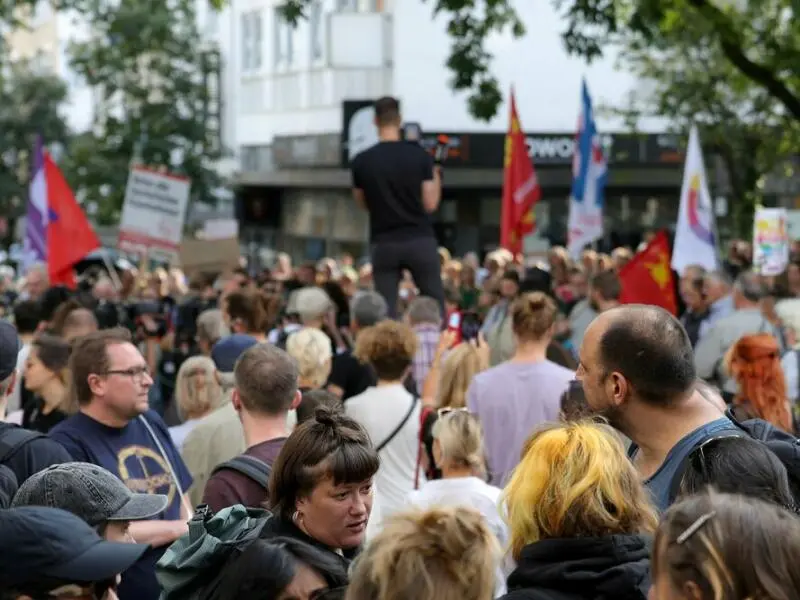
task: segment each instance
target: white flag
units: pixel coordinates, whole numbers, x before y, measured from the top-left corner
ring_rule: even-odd
[[[709,192],[697,127],[692,125],[686,157],[675,237],[671,263],[672,267],[680,276],[688,265],[699,265],[708,270],[715,270],[718,266],[716,243],[716,231],[712,200]]]

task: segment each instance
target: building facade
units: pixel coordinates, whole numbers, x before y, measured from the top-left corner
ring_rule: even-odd
[[[439,133],[450,137],[442,204],[433,221],[441,243],[456,252],[491,249],[498,243],[504,133],[509,122],[506,104],[490,122],[479,122],[468,114],[466,96],[452,92],[445,64],[450,44],[444,17],[432,18],[431,4],[420,0],[320,0],[312,3],[306,19],[293,28],[283,22],[275,0],[233,0],[228,17],[240,44],[229,58],[237,104],[235,135],[239,167],[237,207],[244,237],[252,243],[288,250],[296,259],[314,259],[346,251],[362,256],[367,250],[368,216],[356,207],[350,192],[349,159],[360,142],[354,131],[370,121],[369,105],[377,96],[398,96],[405,121],[420,125],[424,143],[431,146]],[[565,54],[559,33],[564,26],[550,3],[516,3],[529,32],[520,40],[496,35],[487,46],[494,57],[493,70],[505,91],[514,85],[520,115],[543,189],[543,197],[537,208],[538,232],[525,242],[531,252],[564,242],[575,128],[578,116],[581,78],[586,77],[597,106],[621,105],[636,82],[613,68],[614,55],[589,67]],[[682,156],[673,138],[663,135],[626,136],[622,123],[599,118],[611,167],[607,206],[607,244],[636,243],[645,229],[673,223],[679,194]],[[654,131],[664,131],[665,123],[645,123]]]
[[[79,17],[71,11],[55,11],[49,2],[38,2],[31,14],[19,14],[20,20],[26,25],[8,32],[5,37],[5,45],[11,61],[27,61],[37,71],[57,75],[67,84],[68,94],[65,116],[70,129],[74,131],[84,131],[91,126],[94,113],[94,95],[92,90],[82,82],[70,68],[67,56],[67,47],[70,42],[85,39],[89,32]]]

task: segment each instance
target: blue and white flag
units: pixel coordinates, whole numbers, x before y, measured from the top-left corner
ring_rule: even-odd
[[[573,161],[573,178],[569,209],[568,234],[568,252],[577,259],[586,246],[601,238],[604,230],[603,219],[604,194],[607,177],[607,163],[603,153],[600,136],[597,130],[590,94],[585,79],[582,84],[582,108],[577,131]]]

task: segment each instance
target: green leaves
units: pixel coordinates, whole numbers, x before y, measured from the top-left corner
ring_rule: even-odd
[[[468,91],[467,101],[470,113],[478,119],[488,121],[496,114],[503,97],[497,79],[492,73],[492,56],[485,48],[489,36],[496,33],[510,32],[514,37],[521,37],[525,32],[524,25],[508,0],[487,0],[480,2],[465,0],[432,0],[434,4],[434,15],[442,13],[449,15],[447,30],[451,38],[451,49],[446,65],[452,74],[450,84],[455,91]]]
[[[86,15],[94,35],[88,40],[73,44],[69,49],[73,69],[99,90],[102,97],[97,114],[97,133],[87,132],[77,140],[65,170],[72,183],[100,206],[99,220],[111,223],[119,218],[129,166],[132,161],[160,167],[192,178],[192,200],[211,203],[220,180],[211,167],[220,156],[218,133],[214,128],[216,99],[211,97],[209,82],[218,76],[219,62],[218,49],[203,44],[196,28],[193,0],[118,0],[113,5],[97,0]]]
[[[554,0],[568,21],[564,37],[567,49],[572,53],[592,59],[600,55],[611,43],[661,50],[669,48],[678,39],[685,38],[690,29],[696,37],[696,43],[715,48],[732,69],[776,99],[784,110],[800,120],[800,34],[797,18],[800,0],[766,0],[739,2],[721,2],[714,0]]]
[[[686,133],[692,123],[699,124],[705,148],[720,157],[725,168],[732,193],[729,204],[734,212],[734,234],[747,236],[751,234],[753,208],[762,195],[759,183],[763,176],[776,171],[785,158],[800,153],[800,122],[769,89],[751,77],[730,60],[728,52],[719,41],[719,24],[699,17],[690,2],[674,2],[669,6],[662,6],[657,21],[651,21],[653,37],[645,39],[636,30],[620,36],[617,41],[621,50],[620,67],[642,81],[631,97],[629,105],[618,112],[634,125],[643,117],[667,117],[678,131]],[[758,38],[757,32],[772,29],[779,33],[781,24],[768,9],[763,13],[730,13],[724,17],[736,25],[744,45],[750,47]],[[765,0],[775,8],[779,2]]]
[[[31,170],[31,153],[38,134],[49,145],[59,145],[63,147],[68,143],[70,134],[66,123],[59,112],[67,98],[67,88],[58,77],[37,72],[30,63],[19,61],[10,66],[8,71],[0,80],[0,146],[4,150],[0,154],[0,214],[10,217],[16,217],[23,213],[27,198],[27,191]]]

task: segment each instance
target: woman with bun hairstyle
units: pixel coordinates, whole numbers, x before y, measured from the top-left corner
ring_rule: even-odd
[[[223,300],[222,310],[225,323],[233,334],[245,334],[253,337],[262,343],[267,341],[267,332],[270,325],[270,313],[274,312],[272,306],[273,302],[272,298],[260,290],[256,289],[242,289],[231,292]]]
[[[558,420],[560,412],[560,398],[574,378],[574,372],[547,359],[547,350],[553,338],[558,311],[555,301],[544,292],[531,292],[522,295],[515,300],[511,308],[512,329],[515,340],[515,351],[511,359],[479,374],[474,378],[467,393],[467,406],[471,412],[479,417],[483,425],[492,485],[502,487],[519,460],[521,451],[532,429],[545,422]]]
[[[384,528],[370,543],[364,554],[355,563],[345,600],[492,600],[495,587],[495,565],[501,550],[495,538],[478,512],[466,507],[435,507],[427,511],[415,511],[397,514],[386,522]]]
[[[274,515],[264,526],[262,538],[285,536],[300,540],[327,551],[346,564],[358,553],[364,540],[373,502],[373,479],[378,470],[379,460],[368,434],[357,422],[342,413],[319,408],[312,419],[299,425],[286,440],[272,468],[268,506]]]

